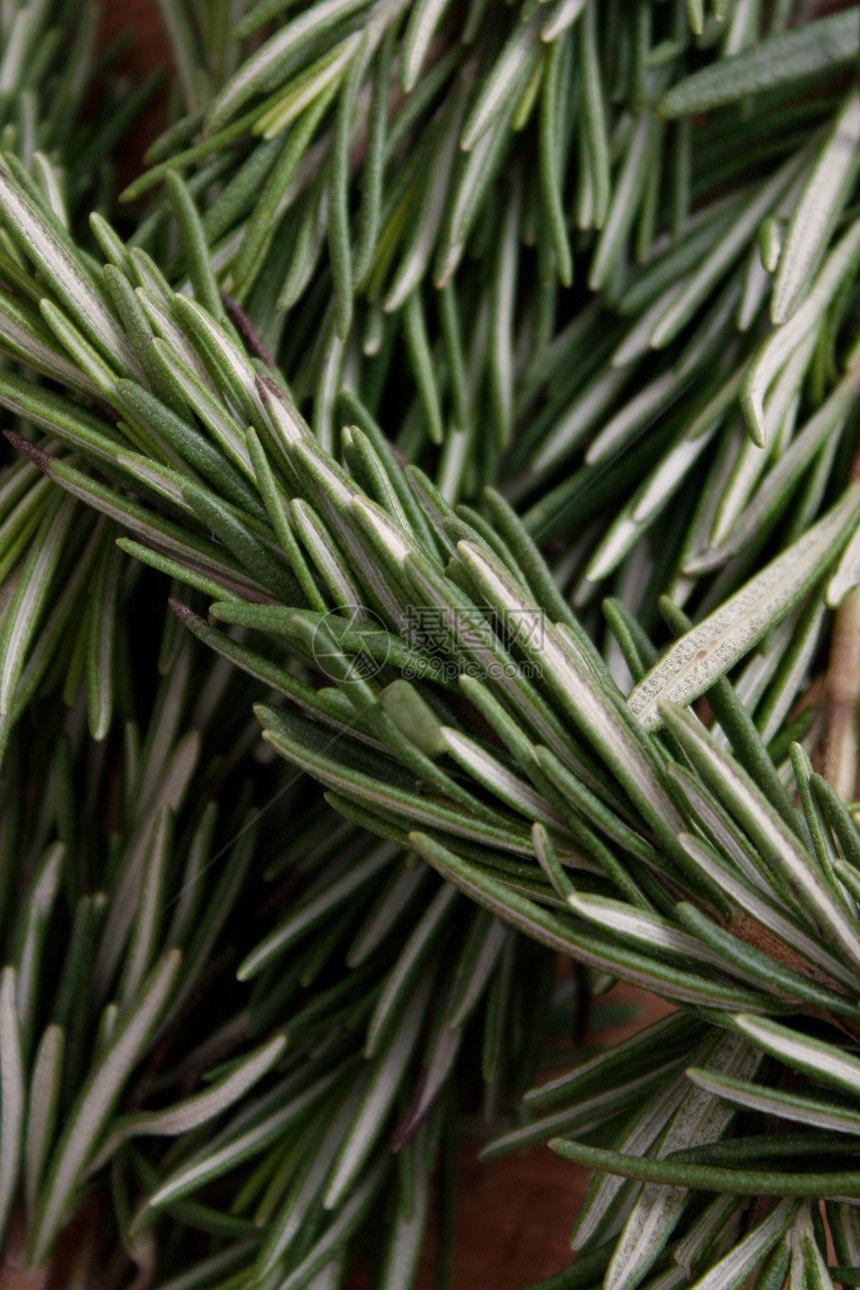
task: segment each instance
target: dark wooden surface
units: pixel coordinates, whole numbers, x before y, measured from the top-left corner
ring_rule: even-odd
[[[536,1147],[496,1162],[481,1163],[474,1148],[464,1147],[461,1155],[452,1290],[523,1290],[542,1278],[549,1277],[572,1261],[567,1237],[589,1180],[590,1171],[557,1158],[546,1147]],[[606,998],[607,1002],[638,1005],[638,1020],[600,1033],[600,1042],[615,1043],[671,1010],[668,1004],[630,986],[618,985]],[[416,1290],[432,1290],[431,1267],[424,1267]]]

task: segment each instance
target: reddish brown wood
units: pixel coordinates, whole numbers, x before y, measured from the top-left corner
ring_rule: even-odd
[[[138,83],[155,68],[164,68],[167,76],[170,64],[170,50],[159,19],[156,0],[125,0],[120,4],[101,1],[102,18],[101,43],[106,44],[115,36],[128,29],[134,31],[134,41],[115,69],[132,83]],[[167,118],[167,94],[163,91],[147,108],[125,138],[117,160],[120,185],[124,187],[141,172],[143,152],[164,128]]]
[[[477,1158],[477,1149],[467,1147],[461,1152],[458,1207],[454,1257],[453,1290],[474,1290],[478,1287],[490,1287],[494,1290],[521,1290],[565,1267],[572,1259],[567,1239],[591,1172],[555,1156],[546,1148],[534,1148],[496,1162],[482,1163]],[[642,1007],[637,1021],[600,1033],[601,1043],[616,1043],[672,1009],[665,1002],[627,985],[616,986],[606,999],[616,1004],[635,1003]],[[429,1266],[423,1269],[416,1290],[433,1290]]]
[[[589,1181],[590,1171],[555,1157],[547,1148],[533,1148],[492,1163],[478,1160],[480,1145],[465,1144],[461,1151],[451,1290],[522,1290],[566,1267],[573,1258],[567,1242],[574,1218]],[[640,1011],[633,1022],[600,1033],[600,1042],[613,1045],[671,1010],[670,1004],[624,984],[616,986],[606,999],[615,1005],[635,1004]],[[430,1247],[421,1267],[415,1290],[433,1290],[434,1257]],[[353,1278],[347,1290],[368,1290],[369,1280],[364,1270]]]

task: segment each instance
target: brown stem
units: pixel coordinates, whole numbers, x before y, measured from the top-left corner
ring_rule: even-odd
[[[825,685],[825,730],[823,774],[842,801],[855,800],[858,778],[858,744],[860,740],[860,587],[846,597],[835,613],[830,660]],[[852,465],[851,480],[860,479],[860,447],[856,448]]]

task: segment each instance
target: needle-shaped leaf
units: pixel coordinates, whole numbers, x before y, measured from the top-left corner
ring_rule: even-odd
[[[719,545],[688,560],[684,567],[691,572],[713,569],[741,551],[759,535],[770,530],[779,517],[792,491],[816,455],[829,440],[838,437],[846,416],[857,397],[860,374],[853,368],[837,385],[809,422],[799,431],[762,481],[752,500],[736,519],[727,535]],[[831,579],[831,583],[840,578],[839,571],[849,559],[849,552],[857,539],[856,534],[849,542]]]
[[[338,1278],[343,1266],[336,1259],[332,1267],[331,1255],[345,1245],[354,1230],[370,1210],[388,1167],[388,1159],[377,1160],[339,1210],[337,1216],[328,1227],[324,1228],[317,1242],[306,1256],[287,1276],[281,1283],[281,1290],[300,1290],[309,1283],[311,1277],[317,1279],[324,1290],[337,1284],[336,1280],[324,1280],[326,1265],[332,1268],[333,1278]]]
[[[212,134],[227,122],[260,89],[269,86],[319,34],[369,5],[370,0],[322,0],[283,26],[247,59],[242,64],[210,104],[207,115],[208,132]],[[250,34],[268,21],[269,16],[284,6],[261,0],[243,19],[237,31],[243,35]]]
[[[140,376],[140,367],[122,330],[87,278],[35,209],[14,183],[7,171],[0,167],[0,208],[7,227],[21,247],[42,273],[54,292],[89,339],[105,357],[116,363],[127,375]]]
[[[25,1193],[28,1215],[35,1215],[45,1162],[53,1140],[60,1094],[65,1044],[64,1033],[60,1026],[51,1023],[46,1029],[34,1058],[28,1097],[28,1115],[25,1142]]]
[[[174,1170],[149,1198],[149,1207],[158,1208],[195,1191],[243,1161],[256,1156],[317,1105],[343,1076],[343,1066],[339,1064],[321,1077],[310,1082],[287,1099],[280,1098],[281,1104],[267,1114],[252,1117],[255,1122],[244,1128],[240,1122],[213,1143],[205,1146],[192,1159]]]
[[[598,1088],[622,1074],[631,1066],[641,1069],[646,1066],[655,1066],[674,1055],[691,1052],[701,1039],[701,1026],[688,1016],[680,1012],[674,1012],[642,1029],[631,1037],[580,1063],[568,1072],[535,1086],[524,1097],[529,1104],[550,1105],[587,1094],[592,1088]]]
[[[14,967],[5,967],[0,979],[0,1238],[5,1233],[18,1181],[25,1130],[26,1100],[25,1076],[17,1007],[17,977]]]
[[[325,1107],[318,1123],[312,1122],[310,1133],[302,1139],[306,1159],[296,1172],[280,1208],[268,1226],[267,1236],[258,1257],[257,1266],[259,1276],[266,1276],[300,1240],[304,1226],[310,1216],[320,1208],[321,1191],[346,1131],[349,1127],[367,1082],[366,1075],[356,1080],[336,1108]]]
[[[521,93],[542,52],[539,37],[540,13],[535,13],[530,20],[516,26],[496,59],[490,72],[485,78],[473,102],[463,127],[460,143],[464,151],[470,152],[509,102]]]
[[[451,0],[418,0],[410,8],[400,56],[400,84],[404,93],[409,93],[415,88],[432,41]]]
[[[781,250],[771,298],[771,319],[776,324],[784,323],[794,310],[822,254],[834,223],[849,194],[856,174],[860,149],[860,93],[853,89],[847,97],[817,158],[794,210]]]
[[[381,1130],[404,1075],[427,1008],[434,978],[432,973],[426,973],[416,986],[384,1051],[376,1059],[375,1066],[351,1126],[345,1135],[328,1179],[323,1203],[326,1209],[333,1210],[343,1205],[350,1188],[359,1178],[374,1142]]]
[[[121,1143],[137,1136],[168,1135],[172,1136],[186,1133],[220,1114],[246,1095],[275,1065],[280,1058],[286,1045],[286,1037],[278,1035],[237,1063],[234,1069],[203,1091],[188,1098],[175,1106],[153,1112],[137,1112],[119,1119],[90,1167],[94,1170],[111,1157]]]
[[[121,570],[119,553],[105,546],[97,571],[95,585],[92,591],[87,647],[87,701],[89,728],[92,738],[99,741],[105,738],[111,726],[114,692],[114,657],[118,594]]]
[[[412,1283],[417,1270],[430,1209],[431,1190],[429,1173],[424,1166],[424,1154],[427,1150],[426,1137],[422,1131],[406,1148],[414,1160],[415,1180],[411,1189],[404,1188],[386,1246],[380,1290],[396,1290],[397,1286]]]
[[[860,33],[851,13],[843,12],[809,22],[798,28],[771,36],[750,49],[719,60],[683,80],[664,95],[658,109],[663,116],[676,116],[701,112],[797,80],[802,77],[848,64],[860,54]]]
[[[242,587],[254,597],[268,599],[270,595],[261,584],[257,583],[226,555],[222,548],[128,499],[120,493],[94,480],[63,461],[52,459],[42,464],[47,473],[67,491],[108,516],[155,548],[160,549],[192,568],[198,568],[234,589]]]
[[[860,932],[840,901],[825,882],[816,863],[741,768],[709,739],[705,731],[682,710],[665,705],[662,710],[664,718],[705,780],[719,794],[722,804],[745,829],[755,844],[760,857],[759,864],[778,895],[791,893],[790,899],[800,901],[816,920],[821,939],[838,948],[840,955],[846,956],[855,971],[860,964]],[[698,850],[703,857],[707,852],[684,840],[687,851]],[[806,943],[815,946],[814,936]]]
[[[148,844],[141,877],[135,920],[126,958],[119,995],[121,1005],[127,1007],[137,994],[142,980],[150,966],[157,945],[164,908],[164,892],[173,839],[173,820],[169,806],[165,805],[158,813]]]
[[[651,346],[661,349],[674,338],[743,250],[765,216],[796,177],[805,161],[805,155],[801,152],[791,157],[760,189],[753,199],[748,202],[740,214],[703,262],[693,273],[656,324],[651,335]]]
[[[375,1007],[368,1026],[365,1055],[372,1058],[384,1050],[394,1025],[402,1009],[404,996],[412,989],[431,951],[450,920],[450,914],[457,902],[456,889],[443,885],[416,925],[408,942],[386,981],[383,991]]]
[[[60,501],[59,497],[50,501],[29,551],[0,630],[0,752],[4,746],[9,732],[9,718],[13,708],[17,685],[26,661],[26,654],[38,626],[42,609],[46,603],[74,512],[74,502],[70,497]]]
[[[836,1197],[844,1195],[855,1187],[860,1176],[856,1171],[834,1169],[825,1173],[821,1172],[728,1168],[638,1157],[562,1139],[554,1139],[548,1145],[557,1155],[588,1167],[602,1169],[620,1176],[669,1187],[692,1188],[736,1194],[752,1194],[762,1197]]]
[[[576,665],[570,651],[564,647],[559,634],[534,605],[528,603],[496,561],[472,543],[458,543],[458,554],[488,599],[507,619],[514,636],[542,670],[544,682],[579,724],[628,791],[640,804],[656,827],[670,827],[675,813],[643,746],[628,728],[614,704],[602,694],[588,668]]]
[[[22,301],[14,299],[5,292],[0,290],[0,345],[6,353],[22,360],[37,370],[55,378],[74,389],[95,393],[98,387],[86,372],[68,358],[45,323],[39,312]]]
[[[789,612],[838,555],[855,528],[860,512],[860,490],[853,484],[831,511],[722,605],[678,640],[633,689],[628,699],[629,709],[646,729],[660,724],[659,703],[668,702],[686,705],[706,691],[717,678],[722,676]]]
[[[75,1189],[87,1166],[108,1118],[166,1005],[176,982],[182,956],[174,949],[163,956],[143,985],[139,995],[118,1026],[107,1049],[80,1093],[69,1115],[67,1127],[55,1151],[30,1235],[30,1257],[38,1264],[46,1255],[73,1199]]]
[[[496,915],[545,944],[599,970],[645,986],[665,996],[682,1001],[706,1003],[707,998],[717,999],[739,997],[745,993],[729,986],[716,985],[701,977],[660,963],[648,956],[638,954],[592,935],[582,933],[536,903],[508,887],[480,867],[460,857],[425,834],[413,833],[408,836],[412,845],[449,880]]]
[[[177,171],[170,171],[166,178],[167,191],[176,217],[186,255],[188,272],[196,297],[211,315],[223,323],[226,317],[217,282],[214,275],[208,246],[197,208],[187,186]]]
[[[617,1149],[632,1154],[643,1153],[650,1150],[676,1112],[688,1093],[688,1084],[682,1073],[678,1074],[653,1093],[640,1111],[632,1116],[615,1140]],[[605,1174],[595,1174],[588,1188],[571,1233],[570,1244],[572,1249],[582,1251],[592,1248],[605,1232],[610,1223],[617,1220],[619,1206],[625,1195],[625,1185],[621,1178]],[[695,1050],[705,1054],[711,1048],[709,1043]],[[607,1258],[607,1266],[612,1254],[611,1248]]]
[[[824,313],[847,276],[851,275],[860,255],[860,221],[855,221],[848,229],[826,259],[807,296],[786,323],[766,337],[750,364],[741,387],[740,400],[753,442],[763,446],[768,440],[765,399],[768,391],[783,369],[787,369],[793,358],[816,333]]]
[[[782,1237],[792,1222],[797,1211],[797,1202],[786,1199],[779,1202],[767,1216],[740,1242],[695,1282],[696,1290],[736,1290]]]
[[[391,863],[397,851],[387,843],[373,850],[361,864],[355,866],[336,883],[292,913],[246,957],[238,969],[239,979],[247,980],[262,970],[274,956],[283,953],[296,938],[305,934],[327,918],[332,910],[337,908],[340,902],[347,900],[382,869]]]
[[[783,945],[796,952],[850,990],[856,989],[855,980],[850,970],[823,946],[816,937],[803,930],[797,919],[786,917],[785,906],[778,907],[776,891],[764,896],[762,874],[757,874],[758,880],[754,886],[740,875],[734,867],[722,860],[701,841],[683,833],[679,840],[690,858],[721,887],[738,911],[748,915],[777,938]]]
[[[732,1021],[737,1029],[758,1047],[796,1069],[800,1070],[833,1087],[855,1094],[860,1084],[860,1060],[835,1045],[806,1036],[772,1020],[740,1014]]]
[[[663,1084],[676,1073],[678,1062],[666,1063],[645,1073],[631,1072],[623,1079],[619,1079],[607,1088],[582,1098],[571,1105],[539,1118],[496,1139],[481,1152],[481,1159],[489,1161],[536,1143],[542,1143],[559,1133],[587,1133],[603,1122],[609,1120],[620,1111],[638,1102],[652,1091],[651,1085],[658,1083]]]
[[[686,1074],[694,1083],[737,1105],[761,1113],[823,1129],[855,1135],[860,1134],[860,1114],[849,1106],[826,1100],[823,1096],[815,1096],[783,1089],[774,1089],[762,1084],[736,1079],[696,1067],[689,1067]]]
[[[606,1275],[607,1290],[636,1285],[655,1261],[676,1225],[686,1198],[682,1188],[646,1185],[642,1190],[620,1236]],[[658,1160],[687,1146],[716,1141],[727,1129],[733,1116],[717,1097],[692,1088],[687,1094],[659,1141],[657,1154]],[[734,1042],[730,1036],[724,1036],[709,1056],[708,1065],[734,1075],[747,1076],[753,1073],[760,1059],[748,1044]]]
[[[646,911],[632,909],[621,902],[605,897],[574,893],[567,897],[567,903],[575,914],[623,940],[630,940],[635,944],[649,946],[683,962],[697,961],[718,969],[725,966],[725,958],[696,942],[695,938],[672,926],[669,921]]]

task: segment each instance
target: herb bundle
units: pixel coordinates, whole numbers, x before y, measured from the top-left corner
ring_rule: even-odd
[[[5,969],[0,984],[0,1219],[23,1197],[28,1261],[41,1266],[77,1212],[157,1287],[338,1287],[363,1260],[385,1290],[412,1285],[435,1203],[438,1284],[448,1277],[458,1127],[482,1105],[490,1158],[538,1142],[596,1171],[571,1235],[578,1257],[546,1286],[716,1287],[855,1284],[859,1245],[860,835],[857,828],[860,485],[856,480],[860,234],[858,202],[860,16],[855,5],[818,17],[790,4],[490,0],[326,0],[161,4],[176,66],[172,122],[124,198],[148,200],[130,219],[92,179],[150,86],[77,132],[69,122],[92,80],[91,13],[45,2],[6,6],[0,79],[7,118],[0,181],[0,403],[17,420],[0,486],[0,718]],[[619,977],[660,995],[677,1009],[620,1046],[584,1056],[561,1046],[589,992]],[[577,978],[557,978],[558,956],[580,965]],[[66,67],[51,61],[66,39],[77,51]]]

